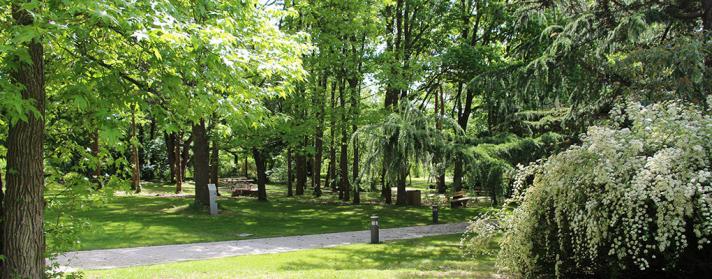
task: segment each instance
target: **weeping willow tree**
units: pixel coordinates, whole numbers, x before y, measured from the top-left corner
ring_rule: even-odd
[[[390,195],[390,188],[395,185],[397,189],[396,205],[406,205],[405,186],[411,163],[427,166],[432,172],[443,173],[447,164],[447,154],[453,154],[455,146],[454,141],[455,136],[461,135],[462,131],[454,120],[443,116],[436,116],[428,115],[414,104],[404,102],[397,111],[387,115],[381,123],[364,126],[357,130],[353,137],[352,142],[360,141],[364,147],[364,165],[358,180],[380,178],[384,195]],[[443,130],[436,129],[436,120],[453,128],[456,134],[448,134]],[[434,163],[436,158],[445,158]]]

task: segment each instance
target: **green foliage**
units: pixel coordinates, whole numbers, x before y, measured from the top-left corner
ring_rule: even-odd
[[[500,134],[495,136],[482,138],[473,146],[461,150],[458,155],[465,158],[467,174],[466,178],[470,183],[472,189],[488,190],[498,196],[509,196],[512,192],[512,179],[516,164],[527,164],[555,152],[564,141],[564,137],[556,133],[549,132],[535,138],[527,137],[522,138],[513,134]]]
[[[632,101],[625,106],[614,109],[611,126],[594,126],[589,128],[581,143],[549,158],[520,177],[534,183],[527,188],[521,179],[517,187],[516,209],[504,219],[504,235],[498,263],[507,271],[521,276],[535,278],[541,276],[571,277],[590,276],[599,277],[658,276],[662,275],[691,276],[709,271],[710,239],[712,235],[712,200],[710,195],[712,155],[712,117],[691,106],[669,101],[644,107]]]
[[[364,158],[364,169],[361,175],[370,178],[380,177],[382,171],[375,166],[382,166],[385,172],[383,176],[386,183],[394,185],[403,178],[402,174],[407,173],[410,163],[426,165],[433,167],[432,162],[434,154],[451,154],[455,152],[452,138],[442,131],[435,129],[434,120],[412,104],[404,103],[397,112],[389,114],[382,123],[363,126],[353,135],[353,140],[362,140],[366,147]],[[444,121],[457,132],[462,132],[454,121],[445,118]]]

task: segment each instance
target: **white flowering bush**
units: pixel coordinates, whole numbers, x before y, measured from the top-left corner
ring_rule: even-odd
[[[473,219],[469,223],[461,239],[460,244],[465,256],[474,257],[495,255],[497,250],[492,247],[496,245],[496,237],[501,234],[501,229],[500,224],[504,212],[486,212]]]
[[[514,199],[518,205],[502,224],[503,234],[498,264],[505,271],[528,277],[554,276],[559,277],[626,277],[630,275],[658,275],[668,272],[691,275],[712,270],[712,172],[710,167],[712,158],[712,119],[708,113],[674,102],[666,102],[644,107],[632,102],[614,109],[610,127],[595,126],[589,128],[581,143],[538,164],[537,168],[527,169],[520,177],[534,176],[531,186],[516,185]]]

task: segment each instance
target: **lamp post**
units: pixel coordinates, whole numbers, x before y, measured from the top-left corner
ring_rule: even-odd
[[[434,224],[438,224],[439,210],[439,209],[437,204],[433,204],[432,207],[432,223]]]
[[[379,217],[374,215],[375,216],[371,216],[371,244],[377,244],[380,242],[379,239]]]

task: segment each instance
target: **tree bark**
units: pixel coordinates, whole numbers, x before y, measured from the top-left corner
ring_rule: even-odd
[[[319,197],[322,195],[321,184],[321,173],[323,150],[323,136],[324,116],[325,110],[323,101],[321,101],[323,96],[321,89],[326,91],[327,83],[327,79],[324,74],[320,83],[319,88],[321,88],[316,91],[320,93],[316,99],[317,105],[319,109],[317,117],[317,125],[314,140],[315,152],[313,168],[312,174],[313,188],[313,193],[315,197]]]
[[[435,99],[435,114],[438,116],[436,120],[436,130],[441,131],[443,127],[442,122],[442,118],[444,115],[444,99],[443,95],[442,88],[438,88],[441,90],[436,90]],[[444,154],[439,154],[439,156],[436,160],[436,164],[441,164],[441,166],[437,166],[437,171],[438,171],[436,179],[436,187],[439,194],[446,194],[445,175],[445,169],[442,165],[445,161]]]
[[[400,205],[402,206],[406,205],[407,200],[406,199],[406,180],[408,172],[407,169],[407,165],[406,163],[405,170],[401,170],[399,174],[400,176],[397,183],[397,194],[396,205]]]
[[[169,134],[164,132],[164,139],[166,147],[167,161],[169,167],[170,175],[170,183],[175,183],[176,174],[175,170],[176,158],[175,145],[176,147],[176,133],[171,133]]]
[[[325,187],[330,187],[328,186],[330,183],[332,192],[337,192],[337,184],[335,180],[336,147],[335,143],[336,133],[336,120],[335,107],[336,103],[335,96],[335,91],[337,86],[337,82],[332,82],[331,99],[330,124],[331,125],[330,132],[330,142],[329,159],[329,163],[327,173],[327,179]]]
[[[390,205],[391,203],[392,205],[392,196],[391,185],[386,181],[385,176],[386,170],[385,166],[382,166],[381,171],[381,188],[382,186],[381,196],[385,199],[385,203]]]
[[[296,195],[300,196],[304,194],[304,191],[306,187],[307,177],[307,170],[306,172],[307,164],[306,155],[298,153],[295,158],[297,182],[296,187]]]
[[[6,258],[2,270],[2,278],[43,278],[45,267],[45,241],[43,228],[44,214],[44,172],[43,155],[45,100],[45,87],[43,47],[39,39],[34,39],[25,46],[32,64],[27,64],[15,57],[16,66],[11,73],[13,81],[24,86],[21,95],[24,100],[32,100],[39,114],[27,113],[27,121],[20,121],[8,127],[7,143],[7,189],[3,199],[2,220],[2,254]],[[11,13],[16,25],[32,25],[34,19],[29,12],[20,8],[17,4],[13,4]]]
[[[293,196],[293,186],[292,161],[292,150],[290,147],[287,151],[287,186],[288,190],[287,195],[289,197]]]
[[[221,196],[218,190],[219,182],[219,142],[217,136],[213,136],[210,159],[210,182],[216,185],[216,192],[217,196]]]
[[[255,161],[257,174],[256,173],[257,178],[258,190],[258,201],[267,201],[266,186],[266,165],[264,155],[262,151],[257,148],[253,148],[253,156]]]
[[[339,99],[341,114],[341,123],[340,127],[341,133],[340,164],[340,196],[342,200],[346,201],[350,200],[350,187],[348,177],[348,137],[347,133],[348,127],[347,112],[345,96],[345,86],[342,87],[339,93]]]
[[[180,164],[181,170],[181,175],[182,181],[185,181],[186,177],[186,169],[190,160],[191,156],[190,155],[191,145],[193,141],[193,135],[191,134],[186,141],[183,142],[182,147],[181,160],[182,160]],[[179,135],[180,139],[182,140],[182,135]]]
[[[360,94],[359,77],[357,76],[351,79],[350,84],[352,90],[351,93],[351,102],[350,113],[352,118],[351,123],[352,135],[355,134],[358,128],[358,122],[359,108]],[[356,205],[360,204],[360,188],[359,165],[359,153],[358,142],[354,142],[352,150],[353,151],[352,172],[352,178],[354,183],[353,188],[353,204]],[[359,69],[356,74],[360,73],[360,64]]]
[[[202,206],[209,206],[209,194],[207,185],[209,181],[209,146],[206,129],[205,122],[202,118],[198,123],[193,124],[192,128],[193,146],[193,162],[194,172],[193,174],[195,186],[195,204]]]
[[[139,145],[139,140],[137,136],[137,129],[135,111],[135,105],[131,104],[131,129],[130,142],[131,150],[132,172],[132,178],[131,189],[136,193],[141,193],[140,176],[140,165],[138,145]]]
[[[474,96],[474,88],[469,88],[469,86],[466,90],[465,102],[464,106],[459,114],[458,112],[458,117],[457,121],[459,125],[463,130],[463,131],[467,131],[467,128],[471,112],[472,112],[472,104]],[[462,159],[456,158],[455,163],[455,167],[453,177],[453,191],[462,191],[462,177],[464,173],[463,168],[463,164]]]
[[[177,134],[175,133],[172,134],[174,144],[173,145],[173,151],[168,153],[173,153],[174,161],[172,166],[175,184],[176,184],[176,194],[181,193],[182,191],[182,185],[184,178],[184,171],[185,167],[183,163],[181,152],[182,142],[182,136],[183,138],[182,132]]]

